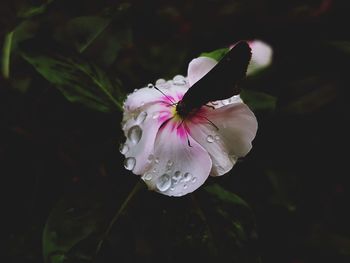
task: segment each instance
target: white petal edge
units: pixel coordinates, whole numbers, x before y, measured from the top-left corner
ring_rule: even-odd
[[[189,136],[191,146],[188,145],[186,137],[185,139],[177,135],[176,130],[173,129],[171,123],[162,128],[159,132],[156,139],[154,156],[154,160],[150,168],[142,177],[150,189],[169,196],[182,196],[194,191],[202,185],[208,177],[211,169],[212,163],[210,157],[205,149]],[[189,175],[185,176],[187,172]]]
[[[188,70],[188,78],[190,86],[194,84],[211,70],[217,63],[217,61],[211,58],[207,57],[199,57],[194,59],[189,63]]]

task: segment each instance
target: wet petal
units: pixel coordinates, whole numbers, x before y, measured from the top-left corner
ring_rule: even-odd
[[[216,125],[218,129],[217,133],[220,139],[227,149],[228,157],[233,165],[237,159],[237,158],[245,156],[249,152],[252,147],[252,141],[255,137],[257,130],[258,125],[255,117],[252,111],[248,107],[248,106],[242,103],[236,103],[212,110],[208,111],[207,117],[210,121]],[[216,171],[219,176],[221,174],[220,169]],[[214,165],[212,169],[215,169]],[[211,173],[215,175],[215,172]],[[208,122],[207,126],[210,125]]]
[[[241,95],[235,95],[227,99],[215,101],[208,103],[211,105],[215,108],[219,108],[228,105],[238,103],[243,103],[243,101],[240,96]]]
[[[199,57],[197,58],[192,60],[189,65],[188,68],[188,78],[190,86],[191,86],[195,83],[210,71],[217,63],[217,61],[211,58],[205,57]]]
[[[152,164],[149,170],[142,177],[150,189],[155,190],[163,194],[171,196],[181,196],[194,191],[204,183],[210,172],[212,164],[211,160],[206,150],[189,136],[188,139],[190,140],[191,146],[189,146],[187,141],[186,132],[177,130],[177,125],[173,125],[169,123],[159,131],[156,139],[154,156]]]
[[[149,156],[153,154],[155,139],[159,128],[166,119],[170,117],[170,109],[163,104],[155,104],[147,107],[136,116],[127,120],[123,127],[124,133],[127,139],[124,145],[124,150],[122,146],[122,152],[125,156],[125,166],[128,170],[132,170],[134,174],[143,174],[150,164]]]
[[[157,85],[158,90],[152,85],[149,87],[139,89],[128,95],[128,96],[124,103],[124,114],[128,115],[131,112],[135,111],[139,111],[142,107],[157,103],[161,103],[165,102],[170,104],[176,102],[181,99],[184,93],[188,90],[189,86],[188,82],[186,82],[182,85],[177,85],[172,82],[174,81],[167,81],[165,84]]]
[[[215,176],[221,175],[226,173],[231,170],[236,161],[234,158],[230,158],[228,153],[228,149],[217,130],[214,126],[207,121],[202,123],[189,123],[188,125],[191,135],[209,154],[212,161],[212,167],[210,175]]]

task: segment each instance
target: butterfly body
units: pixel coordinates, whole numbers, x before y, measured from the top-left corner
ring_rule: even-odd
[[[211,101],[222,100],[231,97],[240,93],[240,89],[238,83],[245,77],[248,65],[251,58],[251,49],[247,43],[248,42],[241,41],[234,46],[218,63],[215,67],[208,72],[205,76],[193,84],[176,106],[176,111],[183,119],[200,108],[204,105]]]

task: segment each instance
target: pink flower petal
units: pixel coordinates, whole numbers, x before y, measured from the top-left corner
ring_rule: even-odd
[[[190,86],[191,86],[195,83],[210,71],[217,63],[217,61],[211,58],[205,57],[199,57],[197,58],[192,60],[189,65],[188,68],[188,78]]]
[[[153,160],[152,164],[148,170],[143,176],[143,179],[151,190],[155,190],[163,194],[170,196],[181,196],[192,192],[202,185],[209,175],[212,164],[211,160],[206,150],[189,136],[188,139],[190,140],[191,146],[188,145],[187,138],[182,132],[178,132],[170,122],[162,128],[159,132],[156,139]]]

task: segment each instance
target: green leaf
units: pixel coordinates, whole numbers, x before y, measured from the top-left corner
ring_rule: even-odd
[[[124,2],[116,7],[110,7],[106,8],[100,13],[93,16],[85,16],[75,17],[57,28],[54,34],[55,40],[67,46],[74,48],[77,52],[82,53],[84,52],[86,57],[88,57],[100,65],[109,66],[114,63],[120,50],[132,43],[132,33],[131,26],[128,19],[128,12],[130,5]]]
[[[107,27],[110,24],[111,20],[110,18],[89,16],[84,16],[86,17],[81,17],[75,18],[68,22],[66,26],[66,30],[70,37],[70,41],[72,41],[76,48],[80,53],[84,51]]]
[[[65,194],[54,207],[49,216],[45,225],[43,235],[43,252],[44,262],[49,263],[64,263],[90,262],[94,261],[101,246],[110,233],[111,227],[117,220],[130,201],[134,196],[144,185],[142,181],[138,181],[122,204],[118,204],[118,200],[124,195],[122,187],[126,185],[119,185],[117,189],[113,189],[108,185],[104,184],[93,187],[83,187],[75,189],[73,192]]]
[[[205,52],[200,54],[201,57],[208,57],[213,59],[217,61],[221,60],[224,55],[226,55],[226,53],[228,53],[230,49],[228,48],[221,48],[223,49],[218,49],[211,52]]]
[[[240,94],[240,95],[243,100],[252,110],[259,111],[271,111],[275,110],[277,102],[277,98],[271,95],[261,92],[254,91],[245,89],[244,88]]]
[[[76,250],[80,243],[87,239],[91,239],[92,236],[98,235],[106,225],[105,210],[106,209],[103,205],[101,192],[100,195],[90,192],[84,194],[79,192],[65,195],[57,204],[52,211],[45,226],[43,236],[43,251],[44,261],[55,263],[67,262],[69,252],[74,249]],[[79,256],[77,257],[89,257],[89,255]],[[96,247],[97,243],[96,238],[94,244]]]
[[[41,4],[37,5],[30,5],[29,3],[25,2],[18,11],[16,15],[20,18],[28,18],[41,14],[45,12],[47,7],[53,0],[43,0]]]
[[[123,247],[115,252],[118,258],[127,258],[131,262],[149,261],[160,258],[166,262],[179,262],[179,260],[212,262],[255,263],[260,262],[256,247],[256,233],[254,217],[250,208],[242,199],[218,186],[204,188],[181,198],[171,198],[147,191],[140,191],[133,199],[115,224],[108,239],[114,248]]]
[[[224,188],[217,184],[212,184],[214,185],[206,186],[204,189],[209,193],[213,195],[217,198],[225,202],[230,203],[234,205],[240,205],[249,208],[249,205],[242,199],[237,195],[224,189]]]
[[[95,65],[74,54],[52,47],[48,49],[43,46],[41,50],[32,43],[22,46],[22,57],[28,62],[48,81],[56,86],[70,102],[78,102],[90,108],[104,112],[110,112],[118,109],[122,111],[122,105],[123,97],[121,91],[121,85],[119,81],[113,82],[109,79],[106,73]]]
[[[117,15],[102,16],[87,16],[77,17],[69,21],[61,28],[56,32],[55,37],[58,41],[74,48],[77,52],[82,53],[84,52],[95,61],[108,66],[114,62],[120,50],[132,42],[132,33],[130,25],[129,25],[124,22],[113,23],[113,27],[110,26],[116,16],[120,19],[124,13],[118,11]]]

